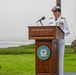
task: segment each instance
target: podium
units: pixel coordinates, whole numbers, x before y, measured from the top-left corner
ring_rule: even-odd
[[[35,66],[36,74],[34,75],[59,75],[58,70],[59,53],[58,40],[59,39],[63,39],[64,37],[64,33],[61,29],[60,27],[56,26],[30,26],[28,27],[29,35],[29,39],[35,39]]]

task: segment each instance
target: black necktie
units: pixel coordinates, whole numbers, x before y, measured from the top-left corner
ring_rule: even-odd
[[[57,18],[54,20],[57,21]]]

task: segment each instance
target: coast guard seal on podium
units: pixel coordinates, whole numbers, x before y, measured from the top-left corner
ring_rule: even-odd
[[[42,60],[47,60],[48,59],[50,55],[50,51],[48,47],[46,46],[40,46],[37,51],[37,53],[38,57]]]

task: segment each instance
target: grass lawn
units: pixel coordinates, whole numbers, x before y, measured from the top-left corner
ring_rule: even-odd
[[[25,45],[27,46],[24,45],[17,47],[1,48],[0,49],[0,75],[35,75],[35,53],[34,55],[35,51],[35,45],[33,44],[29,44],[31,45]],[[65,50],[64,65],[64,71],[67,72],[76,72],[76,55],[73,49],[70,48],[70,46],[66,46]]]
[[[0,55],[0,64],[1,68],[0,69],[0,75],[34,75],[35,72],[34,68],[35,70],[34,66],[35,68],[34,61],[35,61],[34,58],[34,54],[21,54],[17,55]]]
[[[65,54],[64,61],[64,71],[67,72],[76,72],[76,54]]]
[[[3,54],[5,55],[0,55],[0,67],[1,65],[0,71],[0,75],[35,75],[35,54],[20,54],[16,55],[10,54]],[[64,64],[64,68],[65,72],[76,72],[76,54],[65,54],[65,56],[64,61],[65,59]]]

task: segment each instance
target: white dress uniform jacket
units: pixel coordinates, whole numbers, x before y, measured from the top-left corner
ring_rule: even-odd
[[[50,26],[55,26],[56,25],[60,27],[62,29],[65,34],[64,34],[64,38],[66,37],[65,36],[69,35],[70,33],[66,20],[66,19],[60,16],[59,18],[55,18],[55,17],[50,18],[49,23]],[[59,39],[59,43],[65,43],[65,39],[64,39]]]
[[[59,74],[57,75],[63,75],[63,67],[64,57],[65,43],[65,36],[69,35],[70,33],[66,20],[66,19],[60,16],[60,17],[56,19],[57,18],[53,17],[49,20],[49,24],[50,26],[54,26],[57,25],[58,26],[63,30],[64,34],[64,39],[58,39],[59,49]]]

